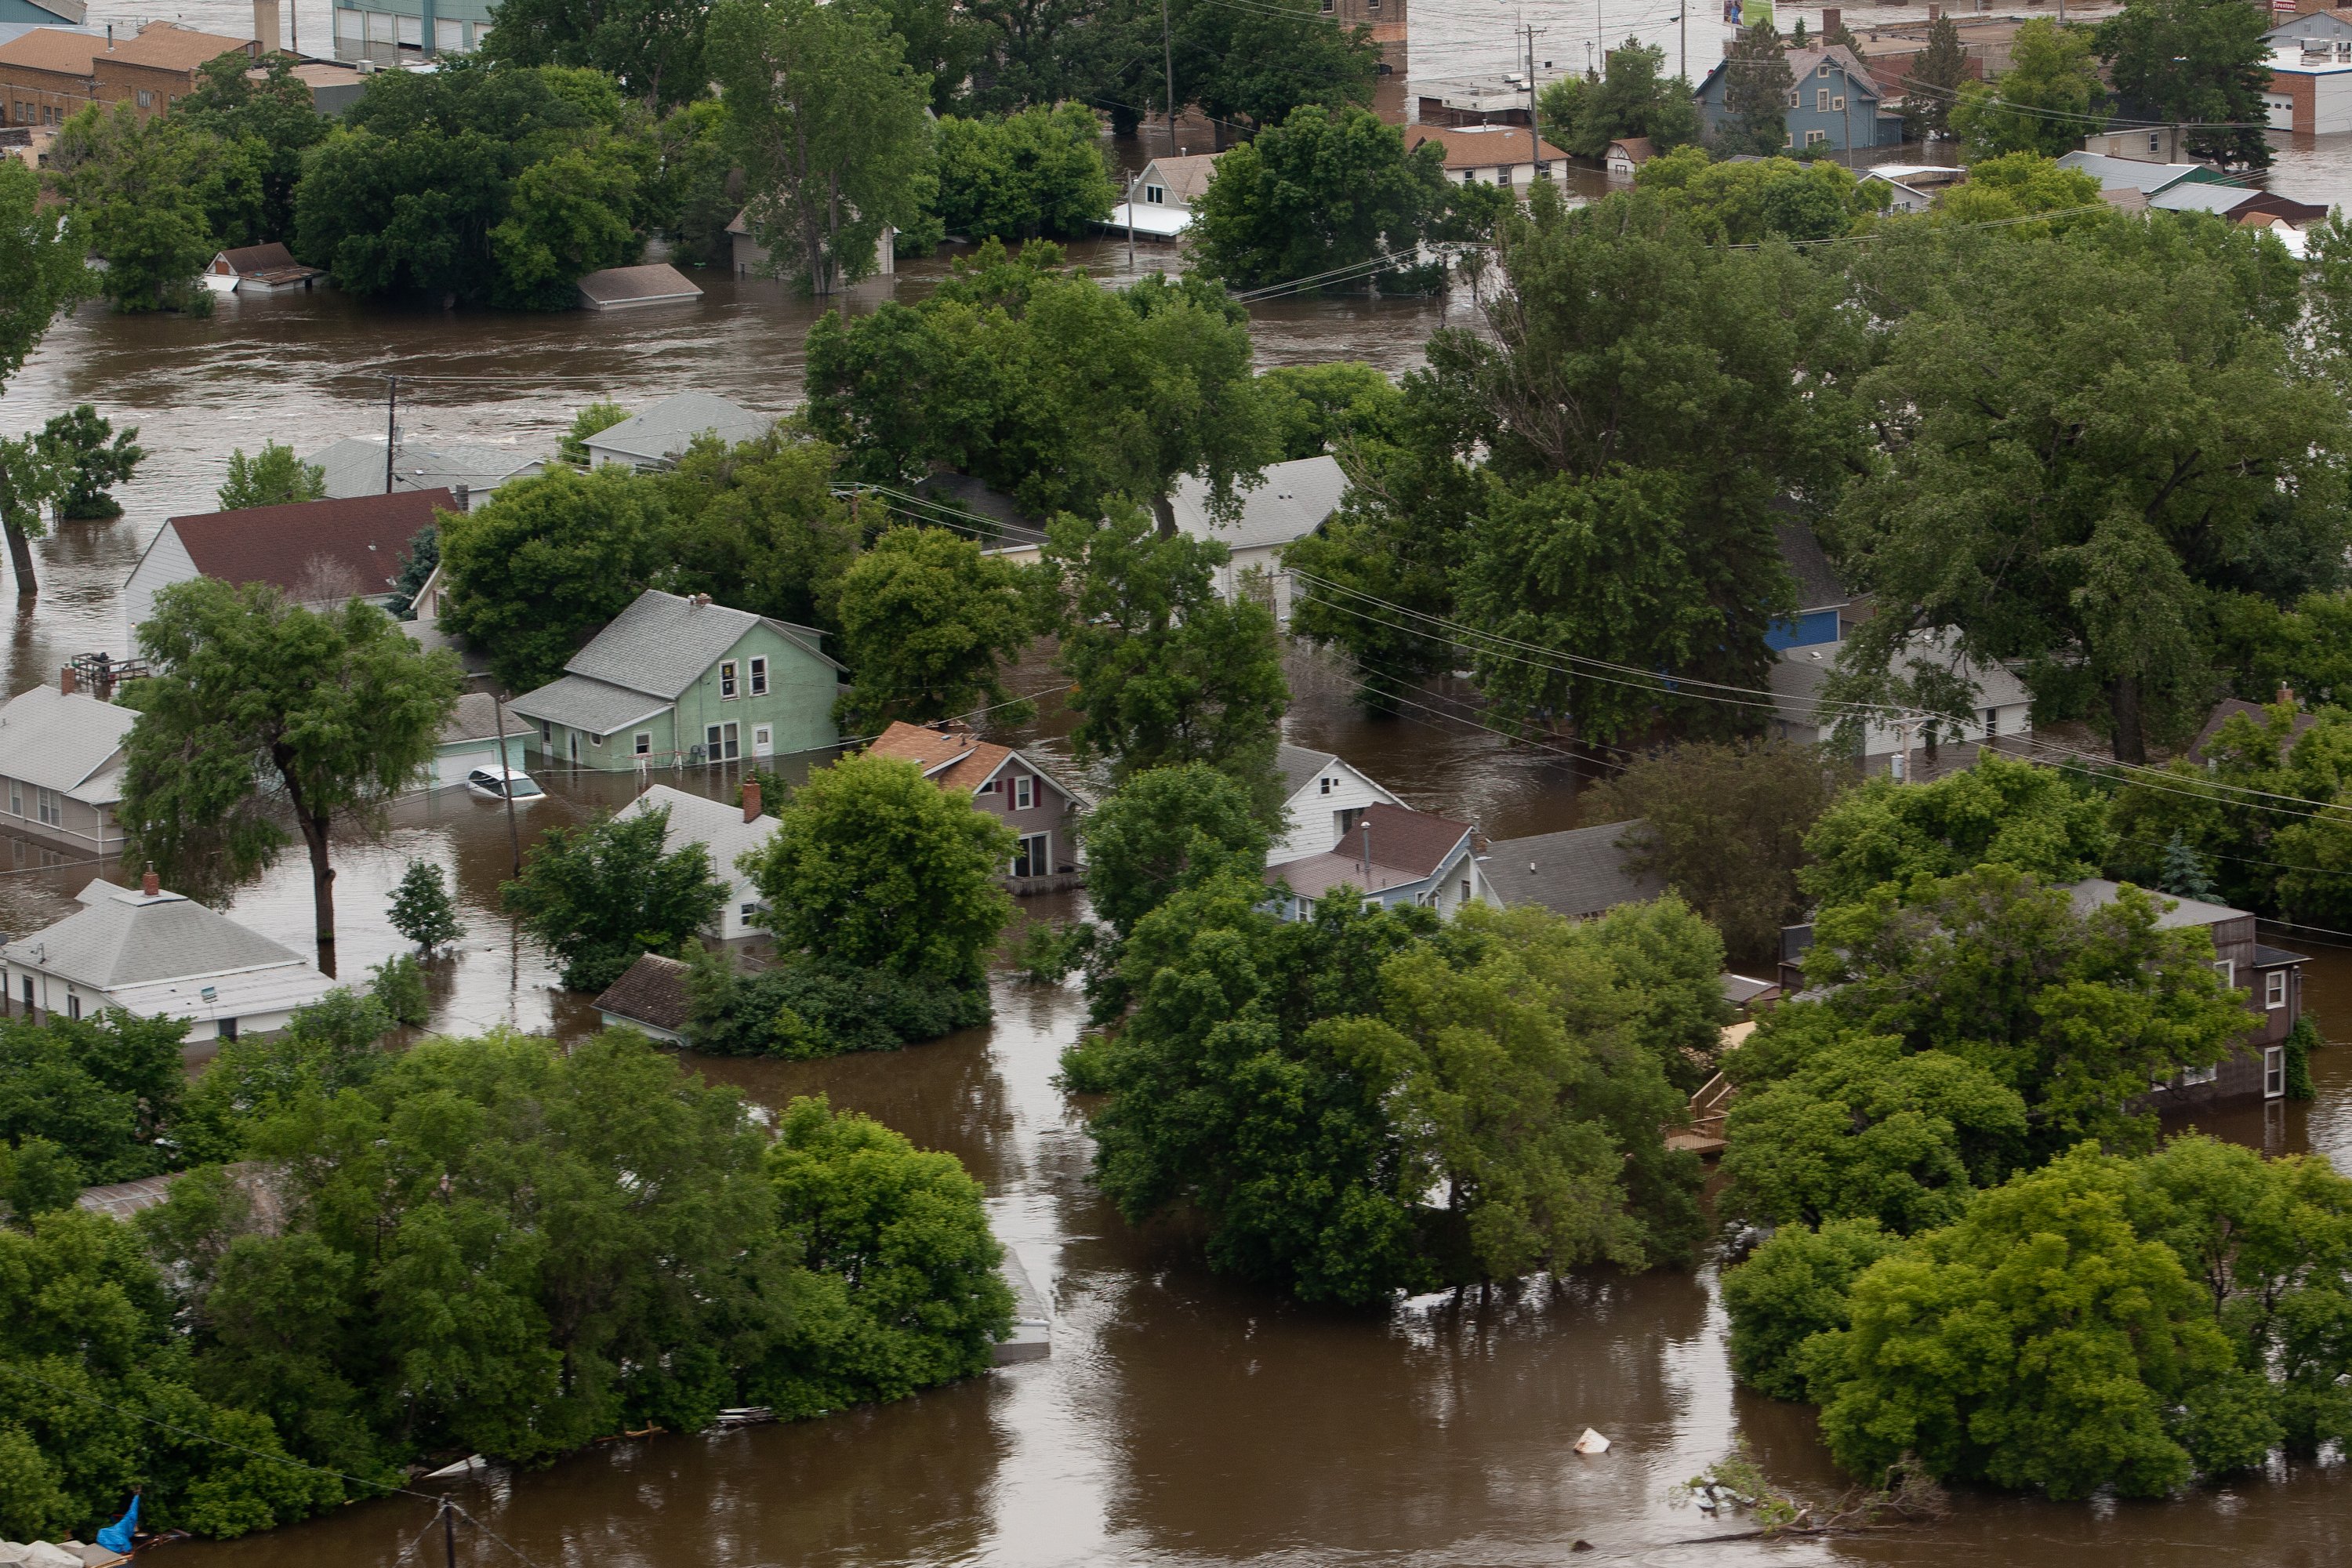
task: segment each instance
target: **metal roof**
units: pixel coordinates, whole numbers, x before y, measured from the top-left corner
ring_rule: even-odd
[[[1217,540],[1234,549],[1283,545],[1311,534],[1337,510],[1348,487],[1348,479],[1335,458],[1327,454],[1270,465],[1264,471],[1262,484],[1239,493],[1241,510],[1230,524],[1212,519],[1207,510],[1208,486],[1190,474],[1178,479],[1171,504],[1180,529],[1192,537]]]
[[[543,466],[544,456],[510,447],[482,443],[460,443],[432,447],[404,441],[395,448],[392,478],[394,491],[467,487],[470,492],[488,494],[506,480]],[[325,493],[331,498],[352,498],[385,492],[385,447],[382,436],[359,436],[338,440],[304,459],[324,470]]]
[[[53,685],[23,691],[0,707],[0,773],[42,787],[73,794],[115,759],[137,716],[130,710],[81,693],[65,694]],[[120,798],[119,788],[103,791],[103,799],[91,804],[110,804]]]

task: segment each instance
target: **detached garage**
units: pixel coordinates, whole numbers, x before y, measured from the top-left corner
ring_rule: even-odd
[[[473,769],[497,766],[500,759],[497,734],[496,705],[488,692],[469,692],[460,697],[450,719],[445,723],[430,774],[420,788],[428,789],[463,785]],[[505,765],[519,771],[525,767],[525,742],[535,731],[530,722],[509,712],[506,716]]]

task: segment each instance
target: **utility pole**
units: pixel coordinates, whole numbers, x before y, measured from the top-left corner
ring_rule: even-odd
[[[447,1568],[456,1568],[457,1563],[455,1549],[455,1512],[450,1503],[446,1499],[441,1501],[440,1517],[444,1527],[445,1549]]]
[[[387,377],[387,444],[384,485],[384,493],[389,494],[394,491],[396,436],[396,414],[397,375]]]
[[[1529,107],[1531,177],[1545,171],[1540,151],[1534,39],[1538,30],[1529,26],[1525,28],[1527,40],[1528,89]]]
[[[1172,67],[1172,37],[1170,26],[1168,0],[1161,0],[1163,29],[1163,61],[1170,150],[1171,156],[1177,154],[1176,121],[1178,110],[1174,94]]]
[[[503,721],[502,700],[494,688],[492,692],[494,710],[494,726],[497,731],[499,754],[502,774],[501,786],[509,832],[512,876],[519,879],[521,872],[519,836],[516,819],[506,731]]]
[[[1138,187],[1141,177],[1138,175],[1131,177],[1127,195],[1129,256],[1130,276],[1134,273],[1136,267],[1135,209]]]

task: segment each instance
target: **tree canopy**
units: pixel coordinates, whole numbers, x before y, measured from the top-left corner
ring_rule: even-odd
[[[1034,618],[1022,572],[999,559],[983,555],[978,543],[938,527],[901,526],[885,531],[844,573],[837,587],[842,653],[856,683],[836,702],[836,717],[845,732],[877,732],[897,719],[920,723],[987,710],[992,722],[1009,725],[1026,718],[1028,704],[1015,702],[1003,687],[1001,671],[1030,641]]]
[[[681,954],[703,928],[715,923],[729,897],[729,884],[717,874],[705,846],[693,842],[664,852],[669,809],[663,807],[616,816],[599,816],[578,827],[554,826],[542,835],[525,860],[520,877],[501,886],[501,901],[530,935],[562,961],[564,985],[594,994],[614,984],[644,952]]]
[[[1803,892],[1825,907],[1856,902],[1882,883],[1906,887],[1917,878],[1939,879],[1958,876],[1982,864],[2000,864],[2057,883],[2098,874],[2114,845],[2105,799],[2084,791],[2057,771],[1984,752],[1972,767],[1920,785],[1904,785],[1874,777],[1836,801],[1808,832],[1804,847],[1812,862],[1797,874]]]
[[[1600,75],[1565,76],[1545,86],[1538,95],[1538,116],[1545,139],[1574,156],[1599,159],[1613,140],[1648,138],[1654,153],[1664,153],[1701,140],[1704,129],[1691,83],[1685,76],[1663,77],[1665,50],[1630,37],[1620,47],[1608,51]]]
[[[2264,132],[2269,121],[2265,97],[2271,82],[2268,15],[2222,0],[2128,0],[2123,8],[2097,25],[2094,46],[2110,70],[2122,115],[2187,127],[2186,147],[2192,155],[2263,169],[2272,163],[2273,152]]]
[[[1970,162],[2023,151],[2054,157],[2074,149],[2102,124],[2105,90],[2099,78],[2091,30],[2078,26],[2062,26],[2048,17],[2034,17],[2021,24],[2011,42],[2011,66],[1995,82],[1969,81],[1960,86],[1948,111],[1948,124]]]
[[[947,232],[972,239],[1078,238],[1089,235],[1095,223],[1108,216],[1121,196],[1105,160],[1097,115],[1083,103],[1066,103],[1055,108],[1034,107],[1001,118],[947,117],[938,122],[938,215]]]
[[[1175,893],[1224,875],[1254,879],[1262,871],[1271,834],[1251,793],[1243,784],[1204,762],[1188,762],[1150,768],[1133,773],[1090,814],[1084,826],[1088,895],[1095,912],[1121,937]]]
[[[217,505],[224,510],[289,504],[324,498],[324,471],[321,466],[303,463],[293,447],[267,440],[259,452],[249,458],[240,447],[228,458],[225,481],[216,493]]]

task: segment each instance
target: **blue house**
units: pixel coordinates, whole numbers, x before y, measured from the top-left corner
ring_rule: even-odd
[[[1843,45],[1785,50],[1785,58],[1793,79],[1785,110],[1789,149],[1821,148],[1835,153],[1876,146],[1900,145],[1904,140],[1901,114],[1883,106],[1883,91],[1863,63]],[[1695,94],[1708,134],[1712,137],[1730,116],[1726,105],[1727,72],[1734,62],[1727,58],[1707,74]]]

